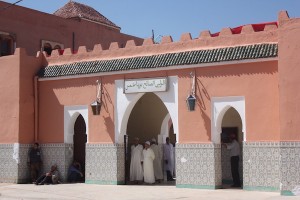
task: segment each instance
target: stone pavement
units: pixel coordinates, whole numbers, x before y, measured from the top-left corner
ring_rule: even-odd
[[[117,185],[104,185],[82,184],[70,184],[48,185],[38,186],[31,184],[0,184],[0,200],[44,200],[48,199],[55,200],[127,200],[199,200],[251,200],[289,200],[300,199],[300,196],[294,197],[280,196],[280,193],[271,192],[267,192],[245,191],[237,189],[201,190],[203,189],[189,189],[177,188],[174,186],[149,186],[145,185],[135,186],[131,185],[127,186]]]

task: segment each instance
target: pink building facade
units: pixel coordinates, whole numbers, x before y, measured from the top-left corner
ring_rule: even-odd
[[[68,168],[73,159],[82,160],[85,170],[85,182],[100,184],[124,184],[126,180],[126,142],[131,143],[133,137],[139,137],[142,142],[156,138],[161,145],[168,135],[176,145],[176,187],[218,189],[231,180],[228,152],[221,146],[222,133],[235,130],[242,148],[242,158],[240,162],[240,170],[244,190],[276,191],[284,195],[296,195],[300,182],[299,162],[300,144],[299,126],[300,118],[297,113],[300,98],[297,93],[299,85],[299,48],[300,18],[290,18],[285,11],[279,13],[277,23],[263,24],[263,29],[257,30],[253,24],[241,27],[240,32],[234,32],[229,28],[223,28],[218,35],[211,35],[209,31],[202,31],[198,38],[193,39],[189,33],[183,34],[179,42],[173,42],[170,36],[163,37],[160,44],[155,44],[152,39],[145,39],[142,44],[134,40],[128,40],[122,48],[119,41],[113,42],[108,46],[99,44],[94,46],[92,52],[83,46],[79,47],[77,53],[73,54],[71,48],[66,48],[61,56],[58,51],[53,51],[50,57],[43,53],[38,53],[36,57],[28,56],[25,49],[16,48],[15,55],[0,57],[1,71],[2,91],[0,108],[2,112],[1,119],[1,164],[0,179],[5,182],[25,182],[28,178],[26,162],[28,147],[35,141],[41,143],[45,167],[55,162],[65,180]],[[187,98],[191,93],[196,99],[194,111],[188,111]],[[94,115],[91,105],[96,99],[101,105],[100,114]]]

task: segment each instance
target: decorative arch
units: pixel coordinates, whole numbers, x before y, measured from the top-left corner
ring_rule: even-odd
[[[168,137],[169,133],[169,129],[170,127],[169,123],[171,119],[172,121],[170,114],[168,113],[165,117],[162,123],[160,134],[159,136],[160,136],[158,143],[160,144],[165,143],[166,137]]]
[[[65,106],[64,109],[64,143],[71,144],[73,144],[74,126],[75,122],[79,115],[83,115],[82,116],[84,119],[86,126],[87,142],[89,141],[88,126],[88,106]]]
[[[216,144],[219,144],[221,140],[220,139],[220,134],[222,130],[222,121],[225,114],[228,110],[228,109],[232,107],[237,111],[240,116],[242,123],[243,140],[246,141],[246,130],[245,109],[245,97],[241,96],[235,96],[233,97],[213,97],[212,100],[212,121],[211,125],[212,135],[212,142]]]
[[[124,138],[123,138],[126,133],[127,129],[128,120],[132,110],[137,102],[145,93],[141,93],[127,94],[124,93],[124,80],[115,80],[116,90],[116,97],[115,102],[116,107],[115,112],[116,119],[115,132],[115,143],[123,143]],[[174,132],[177,133],[177,141],[179,141],[178,138],[179,133],[178,124],[178,79],[175,75],[171,77],[168,77],[168,82],[169,84],[168,91],[164,92],[152,92],[158,96],[166,107],[173,121],[174,128]]]

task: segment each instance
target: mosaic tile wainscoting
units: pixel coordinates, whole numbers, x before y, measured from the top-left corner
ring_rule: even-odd
[[[29,180],[29,169],[27,163],[27,155],[30,145],[26,144],[22,144],[17,143],[13,144],[0,144],[0,182],[5,183],[27,183]]]
[[[244,142],[243,149],[243,168],[244,166],[243,173],[244,177],[243,184],[243,188],[246,190],[277,191],[278,193],[280,189],[280,142]]]
[[[210,144],[204,143],[206,144],[176,144],[176,186],[179,187],[190,188],[209,189],[213,189],[220,188],[222,184],[222,180],[221,157],[221,145]]]
[[[125,168],[124,164],[125,160],[124,151],[124,145],[114,144],[86,144],[86,183],[101,184],[109,185],[110,184],[116,185],[117,184],[124,184],[125,180]]]
[[[43,163],[42,172],[46,172],[50,170],[51,165],[56,164],[57,164],[60,175],[60,180],[64,182],[66,182],[67,178],[68,169],[72,162],[73,158],[73,144],[59,143],[55,144],[42,144],[41,146]]]
[[[281,165],[280,164],[281,178],[281,194],[283,195],[292,196],[297,195],[295,196],[300,196],[300,142],[281,142],[280,145]]]
[[[221,149],[221,156],[222,174],[222,183],[225,185],[232,185],[233,183],[232,175],[231,170],[231,161],[230,152],[226,147],[222,146]],[[240,155],[239,166],[239,173],[241,181],[242,183],[243,181],[243,155]],[[242,150],[242,145],[241,147],[241,152]]]

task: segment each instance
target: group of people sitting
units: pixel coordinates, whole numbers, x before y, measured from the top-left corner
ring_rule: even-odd
[[[130,182],[137,184],[144,182],[147,184],[153,184],[156,182],[161,182],[164,178],[163,173],[162,162],[164,159],[164,168],[167,174],[167,181],[173,181],[174,161],[174,146],[170,143],[170,139],[166,137],[166,143],[163,147],[163,154],[161,148],[157,144],[155,139],[152,139],[150,144],[150,141],[146,141],[144,145],[139,144],[139,138],[135,138],[134,143],[131,147],[131,152],[130,175]]]
[[[52,184],[56,184],[61,183],[59,180],[59,172],[57,168],[57,165],[52,165],[49,171],[41,175],[41,176],[33,183],[37,185]],[[81,182],[83,175],[82,171],[81,170],[81,166],[79,162],[76,161],[75,160],[69,168],[68,173],[68,183],[74,183]]]
[[[59,174],[58,168],[56,164],[55,164],[51,166],[49,171],[45,173],[38,177],[42,165],[42,161],[41,150],[38,143],[34,143],[33,147],[29,149],[28,154],[28,166],[30,167],[31,179],[32,183],[36,184],[37,185],[52,184],[56,184],[60,183]],[[69,168],[68,173],[68,182],[71,183],[81,182],[83,178],[83,175],[81,166],[79,162],[75,161],[74,161]]]
[[[41,176],[33,183],[37,185],[52,184],[56,184],[61,183],[59,179],[59,172],[57,168],[57,165],[52,165],[49,171],[41,175]],[[83,175],[83,174],[81,171],[81,166],[79,162],[76,161],[75,160],[69,168],[68,173],[68,183],[74,183],[81,182]]]

